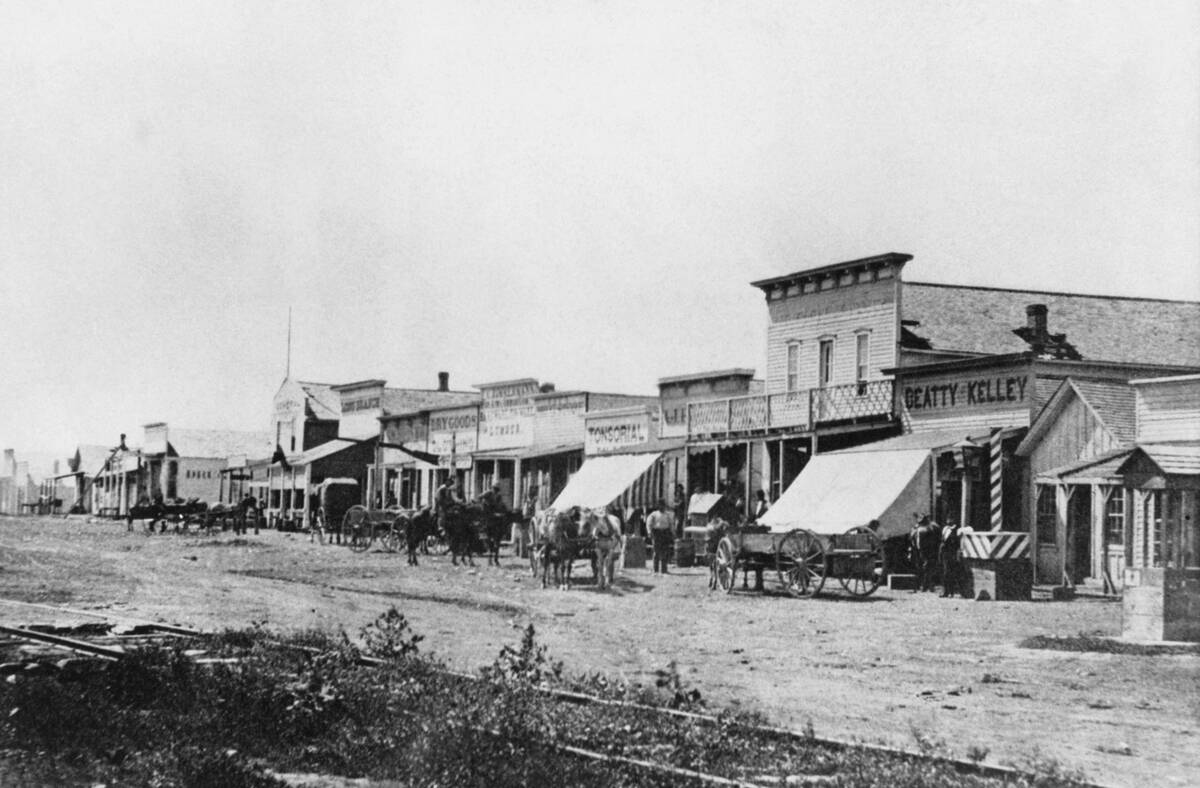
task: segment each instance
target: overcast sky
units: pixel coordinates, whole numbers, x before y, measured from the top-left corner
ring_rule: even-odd
[[[913,280],[1200,300],[1200,3],[1190,2],[644,2],[64,2],[7,0],[0,16],[0,445],[67,454],[78,443],[106,443],[158,419],[179,427],[268,429],[271,399],[284,376],[288,306],[294,309],[292,371],[302,379],[339,382],[379,376],[393,385],[432,386],[443,369],[454,386],[529,376],[570,388],[652,394],[660,376],[765,362],[766,309],[753,279],[893,250],[915,255],[904,275]]]

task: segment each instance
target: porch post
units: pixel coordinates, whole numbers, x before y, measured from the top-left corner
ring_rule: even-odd
[[[1056,543],[1059,553],[1059,563],[1062,574],[1060,585],[1074,587],[1074,583],[1070,570],[1074,563],[1068,549],[1072,541],[1068,532],[1069,519],[1068,512],[1073,490],[1070,485],[1060,483],[1055,485],[1056,495]]]

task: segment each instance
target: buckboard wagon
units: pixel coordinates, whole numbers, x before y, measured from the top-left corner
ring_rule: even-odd
[[[731,528],[722,536],[713,553],[711,567],[716,585],[727,593],[733,590],[737,573],[762,572],[774,569],[785,590],[793,596],[803,598],[814,596],[821,592],[827,578],[836,578],[847,592],[856,597],[867,597],[877,589],[882,579],[883,550],[880,538],[869,527],[859,526],[837,535],[818,534],[801,527],[784,533],[768,532],[758,527]]]

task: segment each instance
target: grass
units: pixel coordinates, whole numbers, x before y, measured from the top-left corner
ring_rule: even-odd
[[[1075,636],[1055,637],[1040,635],[1027,638],[1020,643],[1021,648],[1054,650],[1073,652],[1090,652],[1140,656],[1187,655],[1200,655],[1200,644],[1143,644],[1120,641],[1115,639],[1084,634]]]
[[[578,786],[691,786],[696,780],[616,763],[584,760],[561,751],[562,744],[750,781],[779,782],[796,775],[833,777],[844,786],[1048,786],[1077,784],[1077,776],[1042,763],[1033,775],[1007,782],[960,771],[950,764],[918,757],[888,755],[852,747],[826,747],[816,740],[769,734],[751,728],[760,718],[717,711],[717,722],[670,717],[630,707],[567,704],[537,690],[547,684],[664,707],[700,708],[704,699],[668,665],[650,687],[628,686],[594,675],[568,679],[528,627],[517,645],[505,647],[477,681],[453,675],[419,651],[421,640],[394,607],[360,632],[361,650],[345,634],[301,633],[283,643],[261,626],[223,633],[205,642],[206,650],[238,660],[201,667],[183,654],[190,644],[139,651],[126,660],[67,675],[28,676],[0,685],[0,746],[6,751],[0,781],[25,785],[95,784],[252,787],[281,785],[271,772],[307,772],[398,781],[407,785],[503,786],[556,784]],[[361,665],[363,650],[384,663],[376,668]]]

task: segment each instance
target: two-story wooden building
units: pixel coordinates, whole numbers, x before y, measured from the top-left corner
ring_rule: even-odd
[[[688,453],[715,445],[727,451],[740,443],[749,461],[737,478],[747,482],[746,500],[754,487],[775,493],[786,488],[811,457],[920,429],[977,435],[1009,428],[997,441],[1018,441],[1012,428],[1025,428],[1073,369],[1087,379],[1128,381],[1130,377],[1170,374],[1200,367],[1200,303],[913,282],[902,277],[911,255],[891,253],[803,270],[751,283],[763,292],[767,306],[767,363],[764,392],[687,403]],[[1053,372],[1045,365],[1052,361],[1060,365]],[[977,496],[967,509],[988,498]],[[963,495],[956,498],[961,517]],[[949,511],[948,496],[940,506]]]

